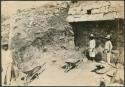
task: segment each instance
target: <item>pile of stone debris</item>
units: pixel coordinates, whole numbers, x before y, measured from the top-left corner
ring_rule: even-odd
[[[124,80],[123,73],[124,75],[123,71],[123,67],[122,66],[124,65],[119,64],[113,65],[115,64],[109,64],[103,61],[100,62],[96,64],[96,69],[92,70],[94,72],[103,76],[103,78],[106,79],[106,76],[109,78],[110,78],[110,84],[118,83],[119,84],[124,84]],[[105,78],[104,75],[106,75]],[[108,81],[103,81],[106,82]]]
[[[19,10],[17,12],[12,18],[12,27],[10,35],[10,47],[12,51],[12,56],[14,60],[14,61],[18,68],[24,71],[31,69],[42,64],[42,62],[39,64],[37,60],[43,59],[41,58],[44,56],[41,56],[43,53],[51,49],[48,48],[50,47],[54,50],[57,48],[61,49],[68,48],[65,44],[69,42],[74,40],[73,35],[72,29],[70,25],[66,20],[68,8],[66,3],[62,4],[61,2],[61,5],[55,4],[57,5],[50,5],[39,7],[29,9]],[[52,50],[51,52],[53,52]]]

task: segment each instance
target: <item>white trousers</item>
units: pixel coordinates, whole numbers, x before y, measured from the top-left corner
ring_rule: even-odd
[[[110,65],[111,53],[111,52],[107,53],[106,52],[107,63],[109,63]]]
[[[89,56],[91,57],[95,57],[96,53],[95,50],[91,49],[89,49]]]
[[[2,65],[2,70],[3,68],[2,73],[2,84],[4,87],[4,85],[9,85],[10,84],[11,74],[11,63],[7,64]],[[6,84],[5,84],[5,80],[6,80]]]

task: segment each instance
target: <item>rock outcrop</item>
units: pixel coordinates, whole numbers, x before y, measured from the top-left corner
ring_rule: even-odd
[[[39,63],[38,64],[39,60],[42,60],[43,56],[42,54],[51,50],[51,54],[52,52],[53,54],[54,50],[64,49],[68,49],[73,48],[74,44],[72,42],[74,41],[72,29],[68,22],[66,22],[66,19],[68,11],[68,7],[67,3],[56,3],[58,4],[53,4],[40,7],[33,8],[24,10],[18,10],[17,14],[13,16],[13,22],[10,37],[11,44],[10,42],[10,47],[12,51],[12,56],[16,65],[19,66],[17,67],[23,71],[29,70],[36,66],[40,64],[45,61],[43,61]],[[50,54],[48,53],[48,55],[52,55]]]

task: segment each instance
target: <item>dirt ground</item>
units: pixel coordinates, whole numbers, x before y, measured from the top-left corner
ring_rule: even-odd
[[[112,84],[108,83],[110,82],[110,78],[106,75],[100,74],[96,74],[95,72],[91,72],[94,68],[95,70],[95,67],[97,63],[95,62],[88,61],[84,63],[83,62],[76,68],[75,68],[70,71],[66,73],[65,74],[64,69],[62,69],[58,63],[60,62],[56,62],[55,64],[50,63],[48,66],[48,67],[44,72],[40,74],[39,78],[34,80],[30,83],[29,82],[28,86],[99,86],[100,82],[100,80],[103,76],[105,79],[106,85],[113,86],[123,86],[120,84],[116,84],[118,83]],[[22,82],[21,84],[20,80],[15,82],[17,83],[15,84],[14,82],[14,85],[21,85],[24,83]]]

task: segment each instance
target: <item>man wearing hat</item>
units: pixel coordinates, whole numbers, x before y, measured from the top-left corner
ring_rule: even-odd
[[[113,47],[111,41],[110,42],[110,38],[111,40],[110,35],[108,35],[104,38],[106,38],[105,47],[104,51],[106,52],[106,56],[108,64],[110,64],[111,52]]]
[[[1,49],[2,57],[2,85],[9,85],[10,84],[11,74],[11,68],[12,58],[10,54],[10,51],[8,49],[8,43],[6,42],[5,41],[2,45],[2,51]]]
[[[96,53],[95,52],[96,40],[95,42],[94,36],[95,35],[91,34],[90,35],[89,48],[89,57],[91,58],[92,62],[95,58]]]

